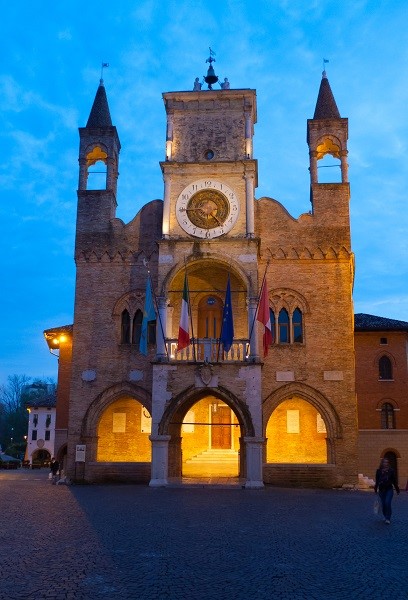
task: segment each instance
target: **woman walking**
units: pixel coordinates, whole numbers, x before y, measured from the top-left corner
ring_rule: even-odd
[[[375,484],[374,489],[375,493],[378,492],[381,502],[385,523],[390,525],[392,511],[391,508],[391,504],[393,496],[393,487],[399,495],[400,491],[396,478],[395,471],[390,467],[388,459],[384,458],[381,461],[380,465],[376,472]]]

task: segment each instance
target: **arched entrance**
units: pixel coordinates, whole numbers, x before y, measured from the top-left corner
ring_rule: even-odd
[[[397,482],[398,482],[398,466],[397,455],[394,451],[388,450],[390,451],[385,452],[383,456],[383,458],[384,458],[388,459],[390,467],[394,470]]]
[[[165,411],[159,425],[157,436],[152,436],[153,448],[152,477],[150,486],[167,485],[167,478],[180,480],[184,477],[205,478],[223,477],[234,478],[246,478],[245,487],[262,487],[259,476],[261,470],[259,462],[259,474],[254,466],[257,460],[252,450],[251,457],[251,466],[247,465],[247,446],[253,444],[261,445],[255,434],[249,407],[220,385],[217,390],[190,388],[173,399]],[[216,428],[220,428],[222,433],[214,433]],[[165,461],[166,470],[161,469]]]
[[[240,426],[234,411],[226,403],[215,396],[210,395],[201,399],[188,410],[183,420],[181,428],[182,476],[189,477],[211,477],[215,476],[230,477],[238,477],[239,467]]]
[[[46,449],[42,448],[37,450],[33,452],[32,457],[32,464],[34,464],[41,467],[48,466],[51,460],[51,456],[50,452]]]

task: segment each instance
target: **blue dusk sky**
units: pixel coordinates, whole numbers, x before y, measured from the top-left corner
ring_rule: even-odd
[[[347,2],[324,0],[235,0],[212,2],[205,0],[84,1],[1,2],[0,127],[2,158],[0,165],[1,199],[1,288],[0,385],[11,374],[56,378],[57,360],[48,352],[42,330],[72,323],[75,279],[74,252],[79,137],[77,127],[85,126],[99,82],[101,61],[110,63],[103,75],[111,113],[121,141],[117,216],[127,222],[150,200],[163,197],[163,184],[159,163],[165,156],[165,115],[162,92],[192,89],[194,79],[205,75],[210,45],[216,53],[215,71],[220,78],[228,77],[233,88],[256,88],[259,114],[254,136],[254,156],[259,160],[259,182],[256,197],[268,196],[280,201],[294,218],[310,210],[306,121],[313,116],[325,58],[327,74],[342,117],[349,118],[349,175],[351,186],[352,245],[356,256],[355,311],[408,321],[408,149],[408,5],[407,1],[359,0]]]

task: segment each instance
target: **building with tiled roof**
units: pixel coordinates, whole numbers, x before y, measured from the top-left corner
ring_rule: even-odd
[[[408,322],[360,313],[355,315],[356,388],[359,426],[359,471],[364,475],[373,476],[381,458],[386,456],[396,470],[401,485],[405,486],[408,479]]]

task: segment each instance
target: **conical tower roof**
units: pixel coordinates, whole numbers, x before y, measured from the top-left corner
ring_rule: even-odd
[[[315,110],[313,119],[340,119],[341,117],[337,106],[325,71],[323,71],[322,78],[320,86]]]
[[[102,78],[100,82],[86,126],[88,128],[104,128],[112,126],[112,122],[108,104],[107,97]]]

